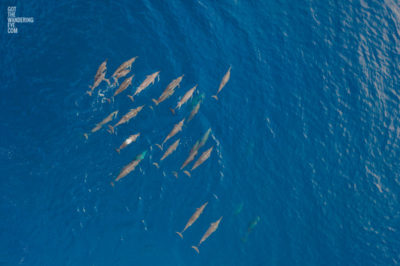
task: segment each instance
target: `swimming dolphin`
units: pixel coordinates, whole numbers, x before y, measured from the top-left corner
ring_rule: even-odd
[[[131,70],[129,69],[125,69],[117,73],[115,77],[114,76],[114,81],[112,85],[112,87],[116,86],[117,83],[118,85],[118,79],[126,76]]]
[[[171,131],[168,135],[164,140],[161,145],[157,144],[155,145],[158,147],[162,150],[163,150],[163,144],[178,133],[179,132],[182,130],[182,127],[184,123],[185,119],[184,119],[182,120],[178,123],[179,124],[174,125],[173,129]]]
[[[209,136],[211,132],[211,128],[209,128],[203,136],[198,146],[198,150],[199,149],[204,146],[207,141]]]
[[[115,150],[119,153],[121,153],[119,152],[127,146],[136,141],[137,139],[140,135],[140,133],[136,133],[138,134],[131,135],[121,144],[119,148],[118,148]]]
[[[122,92],[128,88],[132,83],[132,79],[134,76],[135,75],[131,75],[129,78],[125,79],[118,89],[115,92],[113,96],[114,97]]]
[[[118,112],[118,109],[110,114],[95,126],[91,131],[91,133],[93,133],[101,129],[104,124],[106,124],[112,120],[117,116]],[[86,133],[84,133],[85,138],[88,139],[88,134]]]
[[[110,82],[107,78],[106,80],[105,76],[107,68],[106,66],[107,60],[105,60],[99,67],[94,78],[94,84],[91,86],[88,87],[92,90],[86,92],[90,96],[91,96],[95,88],[98,87],[103,80],[106,81],[110,86]]]
[[[201,239],[198,245],[196,246],[192,246],[192,248],[196,250],[197,253],[199,253],[199,247],[210,235],[216,231],[219,225],[219,224],[223,217],[222,216],[215,222],[210,224],[210,226],[206,232]]]
[[[200,107],[201,102],[200,100],[192,110],[188,118],[188,121],[189,123],[198,112]]]
[[[111,181],[111,185],[114,186],[114,183],[115,182],[116,182],[123,178],[135,169],[138,164],[143,160],[147,152],[148,151],[143,151],[142,153],[137,156],[134,160],[123,168],[120,173],[117,177],[112,183]]]
[[[182,170],[182,169],[194,159],[198,152],[199,141],[197,141],[193,147],[191,149],[189,155],[185,161],[182,165],[180,169]]]
[[[205,161],[209,158],[213,149],[213,147],[210,148],[204,152],[202,154],[199,158],[195,163],[191,170],[192,171],[202,164]]]
[[[226,84],[229,81],[230,77],[231,66],[230,66],[227,72],[224,76],[219,86],[217,93],[213,96],[212,97],[216,99],[217,101],[218,99],[217,94],[218,96],[218,94]]]
[[[205,144],[208,139],[209,135],[211,132],[211,128],[209,128],[200,141],[197,141],[190,151],[189,155],[181,167],[181,170],[194,159],[197,154],[199,149],[205,145]],[[187,175],[190,176],[190,174],[191,173],[187,172]]]
[[[147,75],[146,79],[142,82],[136,90],[134,94],[132,96],[130,95],[127,96],[133,101],[135,96],[137,95],[144,90],[149,86],[155,83],[155,80],[157,77],[159,82],[159,75],[160,71],[158,71],[150,75]]]
[[[131,67],[133,63],[138,57],[137,56],[128,60],[119,66],[112,76],[112,77],[114,80],[115,81],[114,84],[118,82],[118,78],[121,77],[127,74],[129,72],[126,72],[127,69],[131,70]],[[124,75],[122,75],[123,73]]]
[[[180,139],[177,140],[169,147],[160,160],[162,161],[163,160],[172,153],[176,150],[180,142]]]
[[[111,134],[115,132],[114,131],[115,127],[116,127],[127,122],[131,119],[133,118],[143,109],[144,105],[143,105],[133,109],[132,109],[119,120],[121,121],[117,122],[114,126],[109,125],[109,131]]]
[[[183,234],[186,230],[187,229],[191,226],[192,226],[194,222],[198,219],[203,212],[205,207],[207,206],[208,202],[205,202],[201,207],[197,208],[195,212],[190,218],[184,228],[181,232],[176,232],[183,240]]]
[[[152,99],[155,104],[156,105],[157,105],[162,102],[168,98],[175,92],[175,88],[180,86],[180,82],[181,82],[184,76],[185,75],[182,75],[169,83],[169,84],[160,97],[156,100],[157,99]]]
[[[174,115],[175,113],[175,109],[180,109],[182,105],[186,103],[192,96],[198,85],[196,84],[194,87],[187,91],[180,101],[178,102],[176,107],[174,109],[170,108],[171,111]]]

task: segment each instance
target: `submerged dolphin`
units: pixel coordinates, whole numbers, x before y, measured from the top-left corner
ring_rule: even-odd
[[[110,114],[95,126],[91,131],[91,133],[93,133],[101,129],[103,125],[107,124],[109,122],[114,119],[117,115],[118,113],[118,109]],[[86,133],[84,133],[85,138],[88,139],[88,134]]]
[[[185,75],[182,75],[169,83],[169,84],[160,97],[156,100],[157,99],[152,99],[155,104],[156,105],[157,105],[162,102],[168,98],[175,92],[175,88],[180,86],[180,84],[184,76]]]
[[[176,150],[180,142],[180,139],[177,140],[169,147],[160,160],[162,161],[163,160]]]
[[[194,159],[197,154],[199,149],[204,146],[208,139],[209,135],[211,132],[211,128],[209,128],[200,141],[197,141],[190,151],[189,155],[181,167],[181,170]],[[189,176],[190,176],[190,173],[189,172],[185,173]]]
[[[118,148],[115,150],[119,153],[121,153],[119,152],[127,146],[136,141],[137,139],[140,135],[140,133],[136,133],[138,134],[131,135],[121,144],[119,148]]]
[[[121,121],[117,122],[114,126],[109,125],[109,131],[111,134],[115,132],[114,131],[115,127],[116,127],[127,122],[131,119],[133,118],[143,109],[144,105],[143,105],[133,109],[132,109],[119,120]]]
[[[216,222],[212,223],[206,232],[201,239],[198,245],[196,246],[192,246],[192,248],[196,250],[197,253],[199,253],[199,247],[210,235],[216,231],[219,225],[219,224],[223,217],[221,216]]]
[[[174,125],[173,129],[171,131],[168,135],[164,140],[161,145],[157,144],[156,144],[162,151],[163,149],[163,144],[178,133],[179,132],[182,130],[182,127],[184,123],[185,119],[181,120],[178,124]]]
[[[123,168],[120,173],[114,181],[114,182],[111,182],[111,185],[114,186],[114,183],[115,182],[119,182],[118,181],[126,176],[135,169],[138,164],[143,160],[147,152],[148,151],[143,151],[142,153],[137,156],[134,160]]]
[[[218,94],[226,84],[229,81],[230,77],[231,66],[230,66],[227,72],[224,76],[219,86],[217,93],[213,96],[212,97],[216,99],[217,101],[218,99],[217,94],[218,96]]]
[[[198,112],[200,107],[201,102],[200,100],[192,110],[188,118],[188,121],[189,123]]]
[[[207,206],[208,202],[205,202],[201,207],[197,208],[195,212],[190,218],[183,230],[180,232],[176,232],[183,240],[183,234],[186,230],[187,229],[198,219],[203,212],[204,208]]]
[[[99,67],[94,78],[94,84],[91,86],[88,87],[92,90],[86,92],[90,96],[91,96],[95,88],[98,87],[103,80],[106,81],[110,86],[110,82],[107,78],[106,80],[105,76],[107,68],[106,66],[107,60],[105,60]]]
[[[209,158],[213,149],[213,147],[210,148],[204,152],[203,153],[195,163],[191,170],[192,171],[202,164],[205,161]]]
[[[180,109],[182,105],[186,103],[192,96],[198,85],[196,84],[194,87],[187,91],[180,101],[178,102],[176,107],[173,110],[172,108],[170,109],[173,114],[175,114],[175,110],[178,109]]]
[[[157,77],[159,81],[159,75],[160,71],[158,71],[150,75],[147,75],[146,79],[142,82],[136,90],[135,92],[132,96],[130,95],[127,96],[133,101],[135,96],[137,95],[144,90],[149,86],[155,83],[155,80]]]

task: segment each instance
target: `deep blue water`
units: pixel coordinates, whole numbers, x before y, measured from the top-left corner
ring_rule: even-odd
[[[5,0],[0,3],[1,50],[0,71],[1,96],[0,138],[0,265],[394,265],[400,263],[400,172],[399,121],[400,87],[400,3],[392,0],[378,1],[246,1],[242,0],[216,1],[127,1],[15,1]],[[139,95],[132,104],[123,92],[110,104],[101,101],[100,91],[109,96],[115,91],[102,83],[91,98],[86,93],[101,62],[108,58],[108,78],[122,62],[134,56],[139,57],[133,65],[133,86],[127,90],[131,94],[147,74],[160,70],[160,80]],[[187,116],[195,103],[189,101],[174,117],[169,110],[197,82],[199,94],[205,95],[198,114],[166,146],[180,137],[181,143],[176,152],[160,163],[160,170],[152,165],[163,153],[153,145],[161,142],[176,123]],[[212,156],[188,177],[181,172],[177,180],[171,172],[178,170],[194,144],[209,127],[213,134],[199,153],[214,145]],[[117,128],[117,135],[110,135],[104,128],[85,139],[83,135],[114,110],[120,110],[118,119],[130,109],[143,104],[147,105],[135,119]],[[7,6],[17,6],[17,16],[34,17],[34,24],[18,24],[18,35],[7,34]],[[125,165],[146,148],[149,153],[137,169],[112,187],[110,183]],[[184,73],[184,79],[172,97],[151,110],[152,98],[158,97],[170,81]],[[210,223],[224,216],[217,231],[201,245],[199,255],[190,247],[198,242]],[[183,229],[194,210],[207,201],[208,205],[198,220],[185,232],[183,241],[174,233]],[[231,77],[216,102],[212,97],[229,66],[232,66]],[[126,137],[137,132],[141,133],[139,139],[118,154],[114,151]],[[258,218],[258,224],[249,230],[249,225]]]

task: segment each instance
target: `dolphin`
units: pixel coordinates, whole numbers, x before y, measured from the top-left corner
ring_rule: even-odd
[[[127,74],[126,71],[127,69],[131,70],[131,67],[133,63],[138,58],[137,56],[128,60],[119,66],[112,76],[113,79],[114,77],[115,82],[118,82],[118,77],[121,77],[121,72],[125,73],[125,75]]]
[[[106,124],[112,120],[117,116],[118,112],[118,109],[110,114],[95,126],[91,131],[91,133],[93,133],[101,129],[104,124]],[[88,134],[86,133],[84,133],[85,138],[88,139]]]
[[[157,77],[159,82],[159,75],[160,71],[158,71],[150,75],[147,75],[145,80],[141,83],[132,96],[130,95],[127,96],[133,101],[135,96],[137,95],[144,90],[149,86],[155,83],[155,80]]]
[[[206,232],[201,239],[198,245],[196,246],[192,246],[192,248],[196,250],[197,253],[199,253],[199,247],[210,235],[216,231],[219,225],[219,224],[223,217],[222,216],[215,222],[210,224],[210,226]]]
[[[250,234],[257,225],[258,224],[260,220],[260,216],[257,216],[249,225],[246,233],[244,237],[243,237],[240,239],[244,242],[246,242]]]
[[[103,80],[106,81],[110,86],[110,81],[104,77],[106,73],[104,69],[104,72],[98,73],[96,73],[94,80],[94,84],[91,86],[88,87],[92,90],[85,92],[90,96],[91,96],[95,88],[98,87]],[[98,71],[100,70],[101,66],[100,67]],[[104,62],[103,63],[104,65]]]
[[[198,219],[203,212],[204,208],[207,206],[208,202],[205,202],[201,207],[197,208],[195,212],[190,218],[184,228],[181,232],[176,232],[183,240],[183,234],[186,230],[187,229]]]
[[[211,128],[209,128],[203,136],[198,146],[198,150],[199,149],[204,146],[207,141],[209,136],[211,132]]]
[[[109,125],[109,131],[111,134],[115,132],[114,131],[115,127],[116,127],[127,122],[131,119],[137,116],[138,113],[143,109],[144,105],[143,105],[133,109],[132,109],[120,119],[120,121],[113,126]]]
[[[180,169],[182,170],[182,169],[194,159],[198,152],[199,141],[197,141],[190,151],[189,155],[185,161],[182,165]]]
[[[214,99],[218,100],[217,94],[218,96],[218,94],[226,84],[229,81],[230,77],[231,65],[228,70],[224,76],[219,86],[218,90],[216,94],[211,97],[216,98]]]
[[[181,167],[181,170],[194,159],[197,154],[199,149],[204,146],[208,139],[209,135],[211,132],[211,128],[209,128],[200,141],[197,141],[190,151],[189,155]],[[190,174],[187,175],[190,176]]]
[[[112,85],[112,87],[116,86],[117,83],[118,85],[118,79],[126,76],[131,70],[129,69],[125,69],[117,73],[115,77],[114,76],[114,81]]]
[[[180,86],[180,84],[184,76],[185,75],[182,75],[169,83],[169,84],[160,97],[156,100],[157,99],[152,99],[155,104],[156,105],[157,105],[162,102],[168,98],[175,92],[175,88]]]
[[[179,132],[182,130],[182,127],[184,123],[185,119],[184,119],[182,120],[178,123],[179,124],[174,125],[173,129],[171,131],[168,135],[164,140],[161,145],[157,144],[155,145],[158,147],[162,150],[163,150],[163,144],[178,133]]]
[[[200,100],[192,110],[188,118],[188,121],[189,123],[198,112],[200,107],[201,102]]]
[[[163,160],[176,150],[180,142],[180,139],[177,140],[169,147],[160,160],[162,161]]]
[[[132,79],[134,76],[135,75],[131,75],[129,78],[125,79],[118,89],[115,92],[113,96],[114,97],[122,92],[128,88],[132,83]]]
[[[140,135],[140,133],[136,133],[138,134],[131,135],[121,144],[119,148],[118,148],[115,150],[119,153],[121,153],[119,152],[127,146],[136,141],[137,139]]]
[[[137,156],[136,157],[134,160],[123,168],[120,173],[114,181],[114,182],[111,182],[111,185],[114,186],[114,183],[115,182],[117,182],[121,179],[123,178],[135,169],[138,164],[143,160],[147,152],[148,151],[143,151],[142,153]]]
[[[192,171],[202,164],[205,161],[209,158],[213,149],[213,147],[210,148],[204,152],[202,154],[199,158],[195,163],[191,170]]]
[[[180,101],[178,102],[176,107],[174,109],[170,108],[171,111],[174,115],[176,109],[180,109],[182,105],[186,103],[192,96],[198,85],[196,84],[194,87],[187,91]]]

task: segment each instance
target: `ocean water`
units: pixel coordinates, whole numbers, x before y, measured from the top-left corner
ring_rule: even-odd
[[[400,175],[399,122],[400,86],[400,3],[394,0],[372,1],[285,1],[204,0],[192,1],[131,1],[125,0],[105,1],[21,1],[2,0],[0,4],[1,54],[0,67],[1,101],[0,124],[0,265],[397,265],[400,261]],[[133,86],[109,103],[103,101],[102,93],[108,98],[115,90],[103,82],[90,98],[86,93],[100,64],[107,58],[107,78],[123,62],[134,56],[139,56],[132,66]],[[187,117],[195,103],[191,100],[174,115],[168,110],[196,83],[198,87],[195,98],[204,97],[199,112],[166,146],[181,138],[177,151],[160,163],[160,170],[153,166],[164,154],[154,145],[161,142],[176,123]],[[188,177],[178,170],[194,144],[210,127],[213,134],[199,153],[213,146],[212,156]],[[128,123],[118,127],[114,136],[104,128],[85,139],[83,135],[114,110],[119,110],[118,119],[130,109],[146,104],[142,112]],[[17,24],[18,34],[7,34],[7,9],[15,5],[17,16],[34,17],[34,24]],[[159,96],[171,80],[184,74],[181,85],[171,97],[155,108],[151,100]],[[149,151],[136,170],[111,187],[110,182],[143,150]],[[127,98],[146,76],[160,70],[160,80],[136,97],[133,103]],[[175,232],[182,230],[193,212],[205,202],[209,202],[200,218],[185,232],[183,241]],[[219,228],[201,245],[198,254],[190,247],[197,244],[209,226],[223,215]],[[141,132],[140,138],[118,154],[115,150],[127,136]],[[230,65],[232,76],[215,101],[212,97]],[[179,171],[177,179],[171,171]]]

